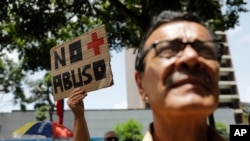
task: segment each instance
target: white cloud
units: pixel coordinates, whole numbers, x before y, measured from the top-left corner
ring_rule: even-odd
[[[250,34],[246,34],[245,36],[244,34],[243,40],[248,43],[250,43]]]
[[[125,101],[121,101],[120,103],[116,103],[112,108],[113,109],[127,109],[127,101],[123,100]]]
[[[3,54],[4,52],[8,57],[10,59],[14,61],[14,62],[18,62],[18,54],[17,50],[15,50],[11,53],[10,54],[7,50],[3,50]]]
[[[9,94],[1,94],[0,97],[0,113],[13,112],[11,111],[17,107],[17,105],[14,105],[13,102],[13,95]]]
[[[242,94],[241,101],[243,102],[250,103],[250,86],[249,84],[246,90],[246,94],[245,92],[243,96]]]
[[[247,96],[247,98],[248,96],[250,100],[250,84],[247,89],[247,94],[246,92]]]
[[[240,26],[236,26],[234,29],[230,29],[226,32],[229,34],[227,35],[231,37],[234,36],[239,32],[243,30],[244,29]]]

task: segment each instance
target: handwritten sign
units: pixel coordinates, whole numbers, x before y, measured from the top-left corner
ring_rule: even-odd
[[[113,85],[113,80],[111,68],[110,63],[110,57],[105,28],[104,24],[92,30],[87,33],[65,42],[57,46],[53,47],[50,51],[51,63],[52,85],[54,100],[62,99],[68,97],[71,91],[75,88],[79,87],[83,87],[87,91],[91,91],[107,87]]]

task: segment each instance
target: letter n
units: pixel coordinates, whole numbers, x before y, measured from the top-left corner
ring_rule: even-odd
[[[61,50],[61,57],[56,53],[58,52],[54,52],[55,67],[55,69],[58,69],[59,67],[59,63],[63,66],[67,65],[66,64],[65,53],[64,47],[62,47]]]

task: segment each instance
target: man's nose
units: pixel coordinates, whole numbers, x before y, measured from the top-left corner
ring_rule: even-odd
[[[201,62],[199,60],[199,55],[197,51],[193,48],[192,49],[191,45],[187,45],[182,52],[178,58],[177,57],[176,63],[177,67],[188,67],[189,69],[198,68],[202,66]]]

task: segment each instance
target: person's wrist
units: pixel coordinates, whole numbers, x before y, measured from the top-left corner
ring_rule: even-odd
[[[75,115],[75,119],[77,119],[81,118],[85,116],[84,112],[75,112],[74,115]]]

